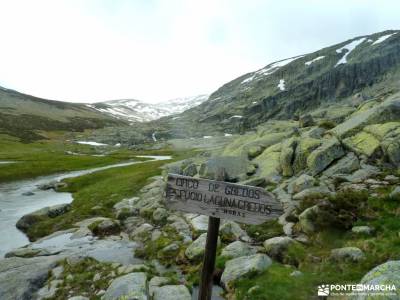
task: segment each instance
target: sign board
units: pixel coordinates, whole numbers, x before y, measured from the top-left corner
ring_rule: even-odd
[[[169,174],[167,182],[166,193],[167,205],[169,208],[190,213],[194,213],[206,215],[217,218],[229,219],[235,221],[248,224],[260,224],[271,219],[277,219],[283,212],[280,202],[276,200],[272,194],[262,188],[219,181],[196,178],[173,174]]]

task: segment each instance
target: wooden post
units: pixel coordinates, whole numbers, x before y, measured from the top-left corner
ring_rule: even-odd
[[[199,293],[198,300],[210,300],[212,295],[213,276],[215,265],[217,247],[219,230],[220,222],[220,218],[216,218],[211,216],[209,218],[207,236],[201,276],[201,280],[199,288]],[[221,181],[225,181],[225,170],[222,168],[218,168],[215,180]]]

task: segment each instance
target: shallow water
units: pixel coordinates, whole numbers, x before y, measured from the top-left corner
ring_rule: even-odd
[[[2,257],[11,250],[26,245],[29,241],[25,234],[18,230],[15,226],[16,222],[24,215],[44,207],[65,203],[70,203],[73,199],[71,193],[59,193],[52,190],[43,191],[38,189],[37,186],[48,183],[52,181],[59,181],[63,179],[76,177],[112,168],[120,167],[149,162],[149,161],[134,161],[110,165],[108,166],[47,176],[38,177],[33,179],[0,184],[0,257]],[[139,156],[153,159],[150,161],[158,160],[166,160],[172,158],[169,156]],[[34,193],[30,196],[24,196],[25,193]]]

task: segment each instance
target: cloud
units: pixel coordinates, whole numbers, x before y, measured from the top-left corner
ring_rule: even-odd
[[[389,0],[374,1],[370,0],[327,1],[307,0],[300,1],[288,0],[284,1],[206,0],[200,1],[166,0],[132,1],[90,0],[86,1],[70,0],[39,0],[33,1],[12,0],[0,2],[0,32],[1,42],[0,53],[1,61],[0,84],[28,93],[52,99],[89,102],[109,99],[134,98],[152,102],[182,96],[210,92],[241,74],[255,70],[275,60],[306,53],[355,36],[400,27],[400,20],[397,15],[400,3]]]

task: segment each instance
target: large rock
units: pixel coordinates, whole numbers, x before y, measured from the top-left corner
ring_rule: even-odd
[[[395,290],[390,292],[381,299],[379,295],[374,295],[373,292],[369,291],[369,295],[358,295],[352,298],[354,300],[369,300],[378,299],[395,300],[400,299],[400,288],[399,290],[400,282],[400,261],[389,261],[374,268],[365,275],[361,280],[360,284],[367,285],[384,285],[395,286]]]
[[[42,287],[48,278],[50,270],[54,268],[58,260],[63,258],[59,256],[48,256],[44,257],[24,258],[14,257],[0,260],[0,299],[5,300],[12,300],[17,299],[26,300],[33,299],[33,295]]]
[[[307,160],[307,165],[312,175],[316,175],[323,171],[335,160],[342,157],[345,153],[339,141],[335,138],[331,138],[323,143],[323,144],[311,153]]]
[[[17,228],[23,231],[25,231],[33,225],[49,217],[52,218],[56,217],[65,213],[69,211],[72,205],[68,204],[58,204],[60,205],[49,206],[51,207],[46,207],[25,215],[19,219],[16,225]]]
[[[241,241],[235,241],[224,248],[221,253],[221,257],[230,258],[236,258],[244,256],[248,256],[251,255],[256,254],[257,250],[256,248],[248,244]]]
[[[340,159],[333,165],[331,166],[323,172],[323,175],[330,177],[336,174],[350,174],[359,169],[360,167],[359,159],[358,158],[353,152],[349,152],[347,155]]]
[[[268,182],[278,183],[281,179],[281,174],[280,176],[281,170],[280,158],[281,152],[281,144],[278,144],[271,146],[264,151],[261,155],[257,157],[254,161],[258,164],[259,168],[257,175],[266,179],[267,183]]]
[[[280,162],[282,171],[282,175],[286,177],[294,175],[293,174],[293,168],[292,164],[294,157],[295,153],[295,149],[297,145],[298,142],[296,138],[292,138],[282,143],[282,147],[280,155]]]
[[[371,134],[370,134],[363,131],[353,136],[347,138],[343,140],[343,144],[352,151],[353,151],[360,155],[365,155],[368,157],[373,157],[378,155],[380,148],[380,141],[377,139]]]
[[[286,237],[277,237],[271,238],[265,241],[264,242],[263,244],[265,248],[268,255],[273,258],[281,261],[285,253],[291,245],[297,243],[295,240],[289,237],[285,236]]]
[[[359,248],[355,247],[342,247],[344,248],[339,248],[331,250],[331,253],[330,258],[333,260],[341,262],[344,261],[358,262],[364,259],[365,259],[365,254]]]
[[[221,282],[223,286],[227,291],[232,290],[234,282],[242,277],[247,275],[251,275],[265,271],[272,263],[271,259],[267,255],[263,254],[256,254],[249,256],[245,256],[233,259],[226,262],[226,266],[221,278]]]
[[[319,230],[321,226],[322,225],[318,223],[321,218],[322,215],[324,220],[327,224],[330,220],[328,219],[333,219],[333,216],[330,216],[328,211],[325,210],[323,205],[322,203],[318,205],[315,205],[304,210],[299,216],[299,223],[300,229],[304,232],[308,234],[311,234]]]
[[[146,273],[139,272],[129,274],[119,277],[112,281],[106,292],[102,298],[102,300],[114,300],[118,299],[133,300],[147,300],[147,280]]]
[[[164,286],[155,288],[154,291],[154,296],[153,300],[191,300],[191,295],[187,287],[183,285],[166,285]]]

